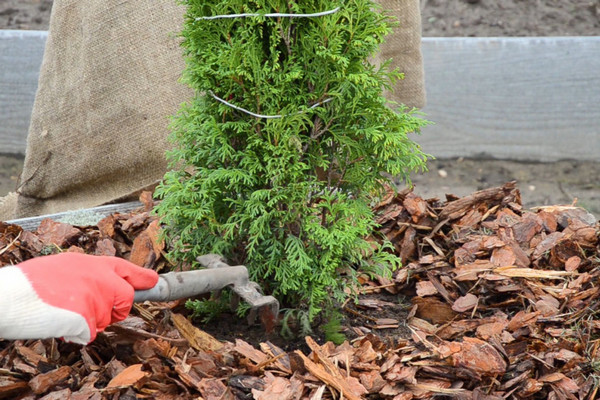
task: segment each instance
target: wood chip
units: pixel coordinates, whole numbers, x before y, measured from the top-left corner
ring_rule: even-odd
[[[149,374],[142,370],[143,366],[142,364],[134,364],[124,369],[112,379],[108,382],[107,388],[123,388],[131,386],[136,384],[149,375]]]
[[[180,314],[173,313],[171,316],[173,323],[178,330],[194,349],[206,351],[217,351],[223,348],[223,344],[216,339],[214,337],[192,325],[185,317]]]
[[[44,393],[67,380],[72,372],[71,367],[67,366],[63,366],[59,368],[46,373],[37,375],[29,381],[29,386],[34,393],[39,395]]]

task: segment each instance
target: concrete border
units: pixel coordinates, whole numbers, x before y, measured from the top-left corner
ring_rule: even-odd
[[[426,127],[420,137],[415,137],[425,151],[439,158],[462,157],[480,157],[529,161],[554,161],[563,159],[598,160],[600,151],[600,37],[422,38],[428,104],[423,110],[435,125]],[[47,32],[0,30],[0,153],[24,154],[27,134]]]

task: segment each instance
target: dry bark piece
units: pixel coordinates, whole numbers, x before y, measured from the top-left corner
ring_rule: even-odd
[[[99,231],[101,237],[114,238],[115,234],[115,226],[117,219],[113,213],[98,222],[97,227]]]
[[[148,228],[135,238],[131,251],[130,261],[135,264],[147,268],[152,266],[158,259],[165,245],[163,240],[160,237],[160,224],[158,220],[154,220],[149,224]]]
[[[575,271],[578,269],[581,264],[582,260],[579,256],[571,256],[565,263],[565,270],[570,272]]]
[[[154,204],[153,193],[150,191],[142,191],[142,192],[139,197],[139,201],[141,202],[143,206],[143,210],[146,212],[150,212],[154,208]]]
[[[454,303],[452,307],[453,311],[461,313],[474,309],[477,305],[479,301],[478,297],[470,293],[469,293],[464,296],[458,298]]]
[[[416,292],[418,296],[423,297],[437,294],[438,292],[434,285],[429,281],[421,281],[416,283]]]
[[[391,329],[395,329],[399,327],[400,326],[399,321],[394,319],[388,318],[380,318],[375,320],[375,324],[371,327],[376,330]]]
[[[127,368],[126,364],[125,364],[117,359],[111,359],[105,366],[106,373],[112,378],[110,379],[114,378],[120,374]]]
[[[460,350],[452,354],[452,359],[454,366],[468,369],[469,370],[480,376],[495,376],[506,372],[507,365],[502,355],[492,346],[488,343],[476,338],[465,337],[460,345]]]
[[[38,373],[37,369],[28,364],[24,362],[18,357],[16,357],[12,362],[12,369],[18,372],[20,372],[29,375],[35,375]]]
[[[374,350],[371,342],[367,340],[363,340],[359,347],[355,350],[354,355],[354,362],[365,363],[370,363],[378,359],[380,355]]]
[[[33,251],[38,253],[42,252],[44,247],[44,243],[40,239],[37,234],[30,231],[23,231],[20,235],[20,240],[21,244],[25,246],[29,249]],[[0,242],[0,248],[2,248],[2,244]]]
[[[417,382],[416,375],[419,370],[419,368],[415,366],[406,366],[401,363],[397,363],[385,374],[385,378],[389,381],[396,382],[411,384],[416,384]]]
[[[427,276],[429,280],[434,286],[439,293],[449,305],[454,303],[454,298],[457,296],[452,296],[442,283],[434,274],[429,271],[427,271]]]
[[[496,266],[487,260],[476,260],[472,263],[460,265],[453,269],[454,277],[454,281],[477,281],[481,277],[483,272],[492,271]]]
[[[208,400],[235,400],[235,396],[231,392],[220,379],[212,378],[202,378],[197,387],[201,394],[203,399]]]
[[[379,393],[382,389],[387,383],[387,382],[382,376],[380,372],[375,370],[370,371],[359,374],[359,378],[360,382],[367,391],[368,394],[372,394]]]
[[[493,251],[490,259],[491,263],[498,267],[514,266],[516,260],[516,256],[511,246],[506,246],[499,248],[495,248]]]
[[[544,231],[548,233],[557,231],[558,225],[556,218],[552,213],[542,210],[537,210],[537,214],[540,218]]]
[[[561,232],[552,232],[543,239],[535,248],[532,257],[535,260],[540,258],[543,256],[555,246],[556,246],[559,241],[563,239],[565,233]]]
[[[417,232],[414,228],[410,227],[405,231],[403,240],[400,246],[399,257],[401,258],[402,264],[406,264],[407,260],[413,257],[416,251],[416,236]]]
[[[535,214],[529,212],[524,214],[520,221],[521,222],[516,223],[512,228],[515,240],[522,245],[528,245],[532,238],[543,229],[543,222],[539,216]]]
[[[359,299],[357,303],[357,306],[361,308],[370,309],[380,310],[387,307],[394,306],[394,303],[378,299]]]
[[[29,386],[34,393],[39,395],[44,393],[53,388],[59,385],[69,378],[72,372],[71,367],[67,366],[63,366],[59,368],[46,373],[37,375],[29,381]]]
[[[509,267],[499,267],[494,269],[493,272],[499,275],[514,278],[544,279],[557,279],[561,280],[567,276],[572,276],[577,274],[576,272],[562,271],[547,270],[543,270],[528,268],[522,268],[507,266]]]
[[[404,200],[403,204],[406,209],[411,216],[412,222],[416,223],[426,214],[427,210],[427,203],[420,197],[411,192],[407,194]]]
[[[418,306],[416,310],[416,316],[429,321],[435,324],[443,324],[453,320],[456,316],[456,314],[448,303],[441,301],[434,297],[427,297],[423,298],[419,297],[412,298],[412,303]]]
[[[249,359],[258,365],[266,362],[270,358],[266,354],[259,350],[255,348],[246,342],[240,339],[236,339],[235,346],[233,350],[237,352],[241,355]]]
[[[26,362],[35,367],[37,367],[40,362],[48,362],[47,358],[39,354],[29,347],[21,345],[15,345],[15,349],[18,353],[20,355],[24,358]]]
[[[294,391],[291,380],[280,377],[276,377],[268,372],[266,374],[264,387],[262,390],[252,389],[253,398],[257,400],[290,400],[302,394]]]
[[[379,212],[377,216],[375,221],[377,224],[382,225],[397,218],[404,210],[403,206],[399,204],[392,204],[383,210],[383,212]]]
[[[451,389],[452,384],[449,380],[440,378],[441,379],[422,379],[416,384],[407,384],[406,387],[411,391],[414,398],[421,399],[427,399],[434,398],[437,396],[444,395],[452,397],[456,397],[463,393],[464,389]]]
[[[317,378],[335,389],[339,392],[346,398],[350,400],[359,400],[361,396],[367,393],[365,389],[356,378],[343,376],[338,369],[323,353],[321,349],[315,341],[310,337],[305,337],[306,342],[313,352],[314,362],[305,356],[299,351],[294,352],[303,360],[305,368]]]
[[[352,400],[360,400],[362,394],[366,394],[367,390],[354,378],[345,378],[338,372],[331,368],[332,366],[325,367],[312,361],[298,350],[294,351],[302,360],[307,371],[313,375],[318,379],[339,392],[347,399]],[[351,380],[356,380],[355,384],[350,383]]]
[[[59,247],[63,247],[72,242],[81,235],[81,231],[69,224],[54,221],[46,217],[39,225],[36,232],[41,242],[46,246],[54,245]]]
[[[117,252],[117,251],[112,240],[107,238],[98,241],[96,245],[95,255],[104,256],[116,256]]]
[[[70,389],[69,388],[65,388],[65,389],[53,392],[46,395],[38,399],[41,400],[60,400],[71,399],[71,395],[72,393]]]
[[[580,221],[589,226],[595,225],[597,221],[594,215],[582,208],[573,206],[555,205],[538,207],[539,210],[552,214],[556,219],[558,224],[564,228],[569,226],[570,221],[576,220]]]
[[[8,399],[15,398],[19,394],[29,389],[28,382],[20,380],[7,376],[0,376],[0,399]]]
[[[478,209],[472,209],[465,214],[460,220],[455,223],[455,226],[460,227],[464,229],[469,228],[471,229],[481,222],[483,215]]]
[[[142,227],[146,225],[150,217],[149,212],[143,212],[141,213],[135,213],[123,216],[127,219],[121,223],[121,230],[125,232],[134,230],[138,228]]]
[[[555,298],[549,295],[542,295],[538,301],[536,301],[535,306],[536,310],[540,312],[543,317],[548,317],[559,314],[560,302]]]
[[[216,339],[214,337],[192,325],[185,317],[180,314],[173,313],[171,316],[171,320],[181,334],[195,350],[210,351],[217,351],[223,348],[223,344]]]
[[[504,320],[505,321],[500,321],[483,324],[477,327],[476,333],[479,338],[484,340],[488,340],[491,336],[500,336],[508,324],[508,321]]]
[[[228,386],[232,388],[237,389],[245,393],[250,393],[250,391],[254,389],[258,391],[262,391],[265,386],[265,381],[263,378],[247,375],[236,375],[231,377],[228,381]]]
[[[260,346],[261,350],[266,354],[267,354],[271,357],[268,361],[269,365],[282,371],[289,374],[293,374],[292,373],[289,356],[286,352],[277,346],[272,343],[268,341],[265,343],[261,343]]]
[[[538,311],[534,312],[519,311],[510,321],[507,326],[507,329],[512,332],[514,332],[519,329],[525,326],[535,324],[540,314]]]
[[[442,210],[438,217],[441,219],[447,219],[454,220],[460,218],[470,210],[475,204],[482,203],[487,203],[491,204],[501,202],[505,202],[519,200],[520,203],[520,195],[517,190],[515,182],[510,182],[501,187],[486,189],[476,192],[470,195],[448,203]]]

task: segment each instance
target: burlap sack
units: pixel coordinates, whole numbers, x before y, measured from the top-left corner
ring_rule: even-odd
[[[125,198],[157,182],[166,170],[165,151],[167,146],[168,118],[176,112],[180,104],[191,97],[191,90],[177,82],[184,65],[176,34],[180,31],[184,9],[173,0],[160,1],[152,0],[123,1],[119,0],[54,0],[48,37],[29,132],[24,168],[14,212],[4,209],[5,216],[26,217],[96,206]],[[401,26],[385,45],[380,58],[396,57],[395,66],[406,72],[406,79],[399,86],[394,99],[412,106],[423,105],[423,81],[420,53],[420,25],[418,0],[382,0],[385,8],[392,9],[400,20]]]
[[[184,8],[175,1],[138,0],[134,1],[108,0],[54,0],[50,26],[29,131],[24,167],[19,188],[16,216],[22,217],[95,206],[123,197],[155,183],[166,171],[165,151],[169,116],[175,113],[180,103],[191,97],[191,91],[177,82],[184,66],[178,37]]]
[[[384,10],[388,10],[391,15],[398,19],[399,26],[395,28],[393,32],[386,37],[386,41],[381,47],[380,53],[375,57],[374,62],[379,63],[391,59],[391,65],[393,69],[397,68],[404,74],[405,78],[397,83],[392,91],[385,93],[386,97],[400,104],[404,104],[410,107],[423,108],[425,103],[424,75],[421,48],[421,17],[419,0],[378,0]]]
[[[16,193],[10,192],[9,194],[3,197],[0,197],[0,221],[10,220],[16,217],[14,213],[15,213],[17,201],[18,198]]]

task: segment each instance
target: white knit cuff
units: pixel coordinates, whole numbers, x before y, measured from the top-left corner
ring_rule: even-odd
[[[7,339],[41,339],[54,337],[58,338],[62,337],[67,341],[82,344],[87,344],[91,337],[88,325],[84,317],[74,312],[49,305],[39,298],[33,287],[21,269],[15,266],[0,267],[0,338]]]

